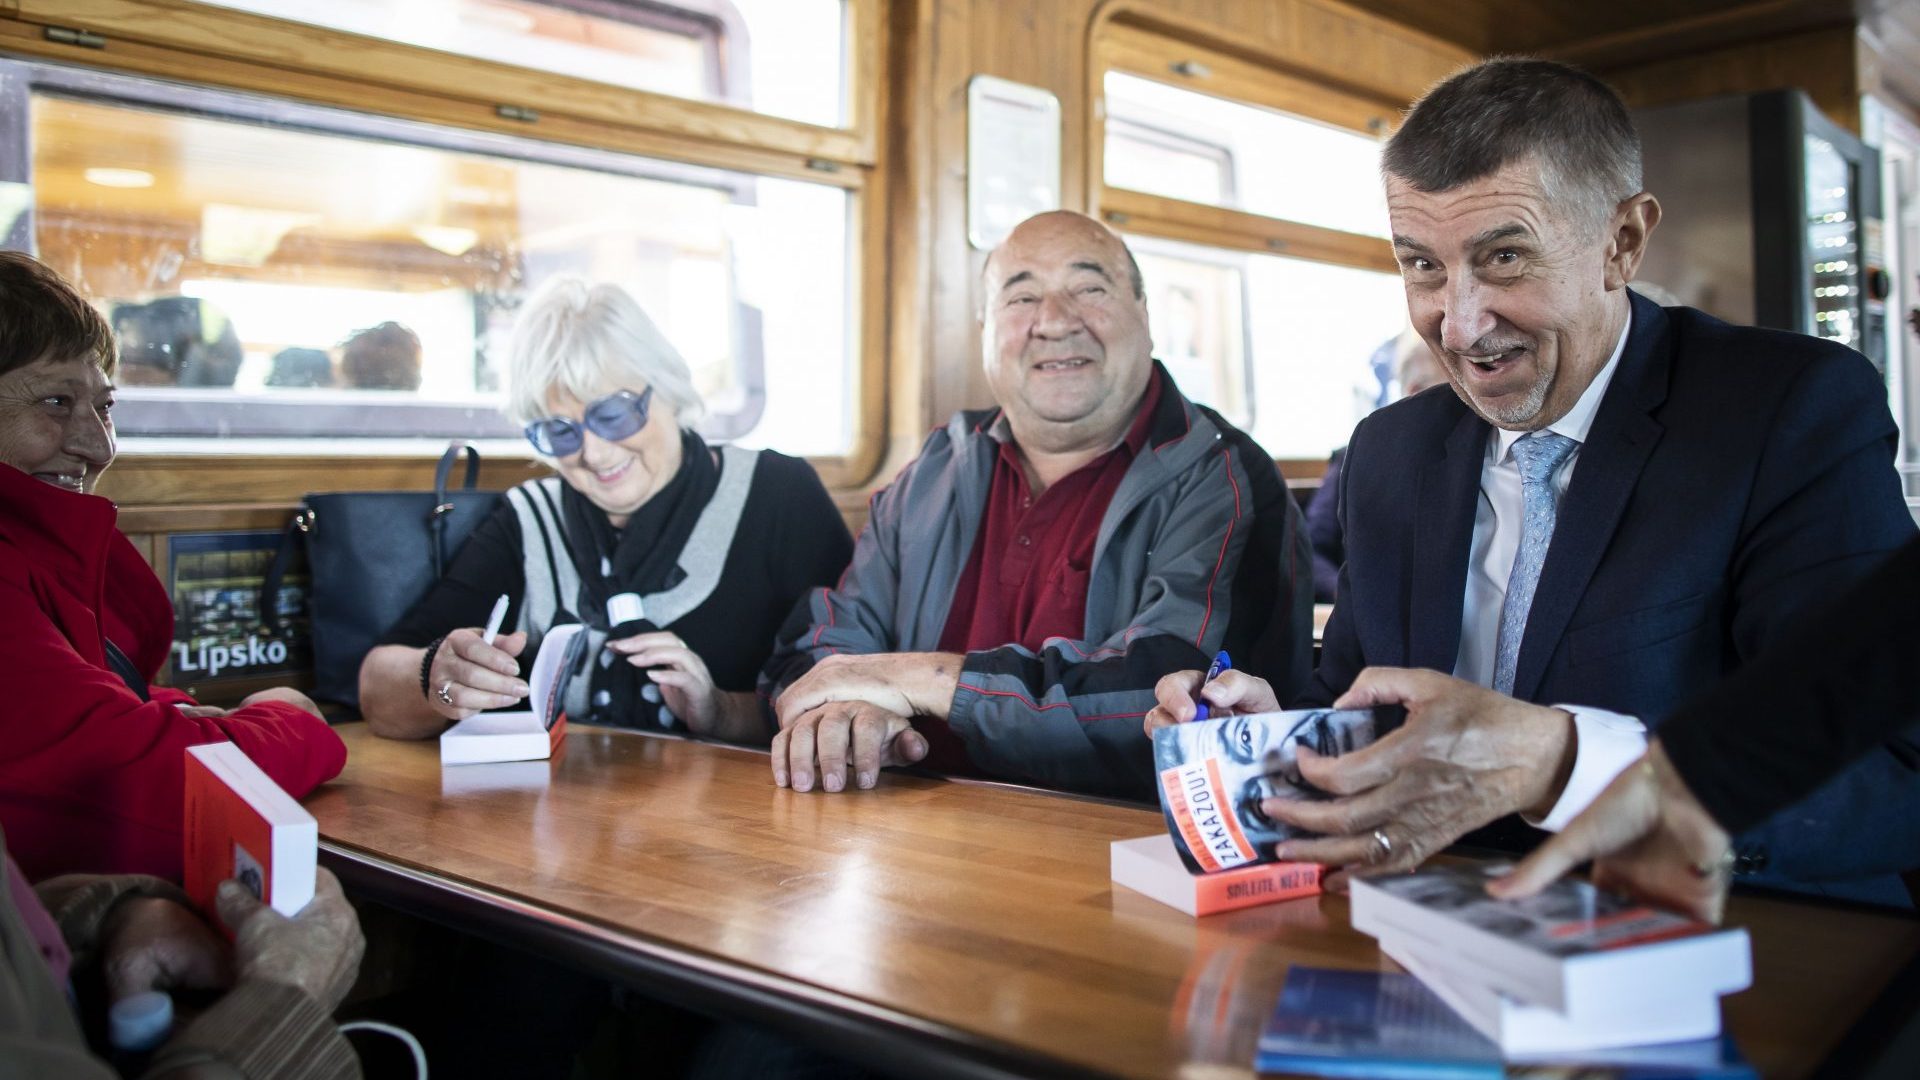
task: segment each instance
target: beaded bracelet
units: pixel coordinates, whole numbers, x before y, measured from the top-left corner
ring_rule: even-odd
[[[431,701],[433,697],[429,680],[431,667],[438,650],[445,640],[445,634],[432,640],[425,648],[419,676],[420,685],[423,698]]]

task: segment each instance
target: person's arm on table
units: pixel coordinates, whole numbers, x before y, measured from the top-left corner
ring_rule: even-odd
[[[1882,748],[1909,761],[1917,757],[1913,732],[1920,719],[1920,549],[1917,539],[1824,611],[1788,633],[1764,654],[1665,722],[1644,766],[1627,770],[1583,813],[1494,888],[1497,896],[1529,896],[1581,861],[1596,860],[1596,877],[1631,892],[1709,917],[1717,915],[1726,884],[1724,875],[1702,877],[1701,867],[1717,867],[1727,849],[1726,832],[1742,832],[1797,802],[1849,763]],[[1920,866],[1920,848],[1894,852],[1907,867]]]
[[[296,799],[338,774],[345,762],[345,746],[303,695],[283,690],[253,696],[246,705],[215,716],[191,715],[177,706],[192,701],[180,692],[159,688],[143,703],[116,674],[81,657],[31,597],[0,598],[0,609],[18,614],[0,623],[0,651],[17,673],[11,705],[22,722],[9,725],[0,746],[0,784],[12,798],[32,801],[39,812],[59,813],[64,806],[113,833],[112,852],[86,850],[98,837],[46,836],[18,827],[10,838],[16,857],[30,874],[43,877],[93,862],[178,876],[185,747],[230,740]]]

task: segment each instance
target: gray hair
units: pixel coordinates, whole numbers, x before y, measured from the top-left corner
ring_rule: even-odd
[[[1595,229],[1603,227],[1618,204],[1642,191],[1641,143],[1623,101],[1606,83],[1575,67],[1550,61],[1502,56],[1459,71],[1428,91],[1409,111],[1401,128],[1387,143],[1381,159],[1383,173],[1424,192],[1443,192],[1488,176],[1513,163],[1532,160],[1537,166],[1547,199],[1570,204]]]
[[[626,290],[610,283],[592,284],[577,276],[565,275],[548,280],[530,299],[516,321],[509,354],[507,414],[521,425],[550,415],[547,397],[556,388],[584,403],[611,390],[651,386],[657,399],[672,405],[683,428],[692,428],[705,409],[685,361]]]

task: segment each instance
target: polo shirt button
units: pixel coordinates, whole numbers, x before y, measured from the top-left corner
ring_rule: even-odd
[[[1023,547],[1031,546],[1032,541],[1029,536],[1022,534],[1016,538],[1016,542]]]

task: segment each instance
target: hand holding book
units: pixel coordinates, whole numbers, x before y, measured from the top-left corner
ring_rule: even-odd
[[[1317,862],[1342,869],[1324,883],[1332,891],[1346,888],[1348,873],[1380,874],[1412,869],[1468,832],[1515,812],[1544,816],[1565,784],[1575,747],[1569,713],[1529,704],[1436,672],[1372,667],[1334,705],[1343,710],[1399,705],[1407,709],[1406,723],[1369,747],[1333,760],[1309,751],[1299,755],[1301,776],[1310,784],[1337,797],[1322,801],[1269,800],[1261,809],[1278,822],[1324,838],[1289,840],[1280,846],[1278,859]]]
[[[235,973],[239,982],[260,981],[291,985],[306,992],[329,1013],[339,1005],[353,985],[366,944],[355,914],[334,875],[324,868],[317,869],[313,899],[291,919],[263,903],[237,881],[223,881],[217,892],[218,916],[234,934]]]

